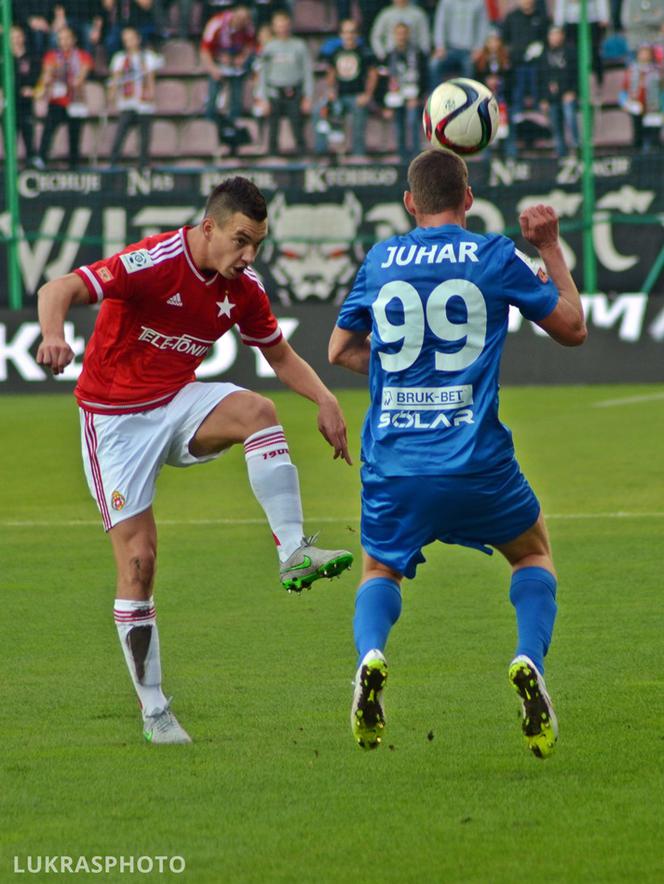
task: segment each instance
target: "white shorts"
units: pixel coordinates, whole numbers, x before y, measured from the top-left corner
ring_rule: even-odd
[[[220,401],[230,394],[245,389],[230,383],[212,383],[190,382],[166,405],[149,411],[116,415],[98,415],[80,408],[82,449],[84,469],[89,488],[98,505],[106,532],[118,523],[144,511],[152,505],[157,477],[164,464],[183,467],[214,460],[223,452],[196,458],[189,452],[189,445],[200,425]]]

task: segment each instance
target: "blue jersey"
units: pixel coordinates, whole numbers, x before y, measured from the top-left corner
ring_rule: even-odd
[[[474,234],[454,224],[437,227],[420,228],[377,244],[369,252],[336,321],[342,329],[371,332],[370,387],[371,405],[363,426],[362,459],[382,476],[433,475],[465,475],[485,472],[513,457],[512,433],[498,420],[498,379],[501,355],[507,333],[509,306],[513,303],[527,319],[537,321],[549,316],[558,302],[557,288],[505,236]]]

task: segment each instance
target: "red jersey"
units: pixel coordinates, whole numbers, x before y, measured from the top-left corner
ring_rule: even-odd
[[[83,50],[75,48],[66,53],[58,49],[49,51],[44,55],[43,62],[44,69],[53,69],[53,78],[50,86],[49,103],[66,107],[76,100],[83,100],[82,93],[76,96],[73,83],[84,68],[89,71],[93,69],[94,63],[90,54]]]
[[[82,371],[74,393],[81,407],[95,413],[114,414],[144,411],[164,405],[185,385],[195,379],[194,372],[217,340],[234,325],[238,326],[242,343],[263,347],[275,345],[282,340],[282,334],[264,289],[255,273],[249,267],[237,279],[227,280],[218,274],[206,275],[196,267],[188,247],[185,229],[154,235],[128,247],[118,254],[74,271],[85,283],[93,303],[103,301],[93,333],[86,349]]]
[[[253,26],[238,28],[233,27],[234,12],[229,10],[217,14],[208,21],[204,30],[201,43],[201,48],[208,50],[214,59],[221,53],[239,54],[245,50],[253,50],[255,46],[255,32]]]

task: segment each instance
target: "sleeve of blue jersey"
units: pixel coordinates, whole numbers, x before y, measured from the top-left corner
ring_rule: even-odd
[[[502,280],[505,297],[509,303],[515,305],[526,319],[537,322],[547,318],[557,305],[559,296],[557,288],[543,270],[539,269],[530,258],[515,248],[514,243],[507,239],[506,258]]]
[[[372,327],[371,314],[367,303],[366,286],[366,259],[358,272],[352,289],[346,298],[337,317],[337,326],[343,329],[351,331],[370,331]]]

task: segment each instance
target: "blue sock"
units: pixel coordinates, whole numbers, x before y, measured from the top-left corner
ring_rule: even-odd
[[[516,610],[518,637],[516,655],[526,655],[531,659],[541,673],[543,673],[543,660],[548,650],[553,630],[557,609],[555,598],[556,594],[556,579],[552,573],[540,567],[526,567],[515,572],[512,578],[510,592],[510,599]]]
[[[398,583],[390,578],[372,578],[360,586],[356,596],[354,621],[353,622],[355,643],[360,661],[369,650],[376,648],[382,651],[385,647],[390,630],[399,618],[401,611],[401,595]]]

